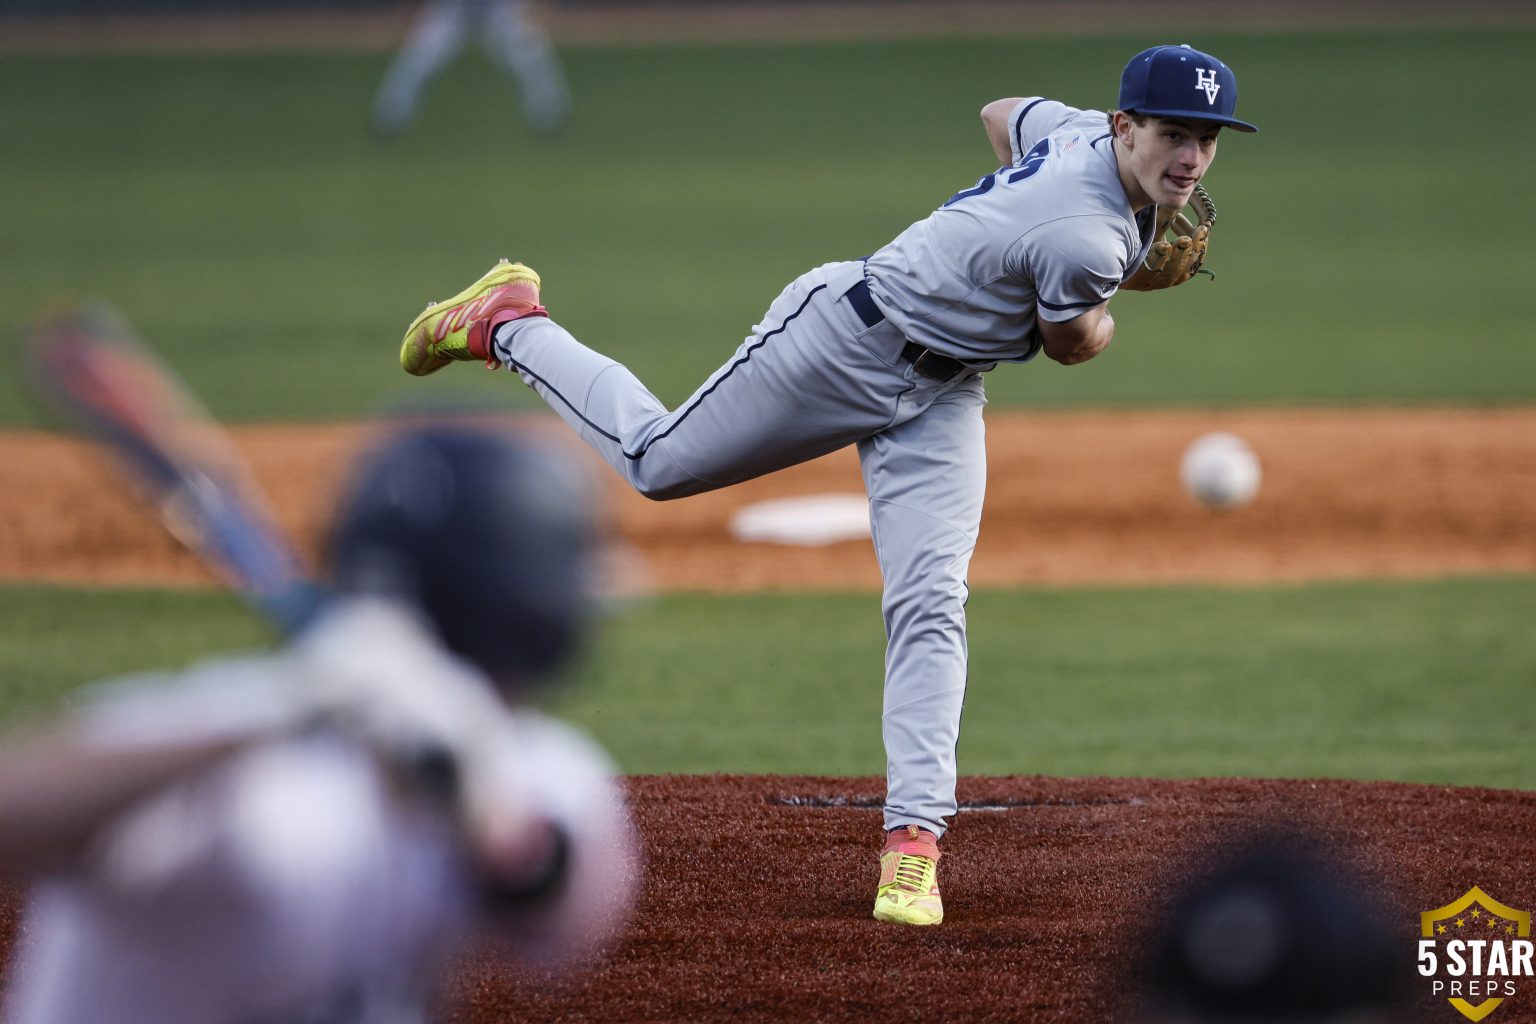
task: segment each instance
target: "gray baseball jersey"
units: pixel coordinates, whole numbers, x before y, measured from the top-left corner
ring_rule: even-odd
[[[956,747],[966,680],[966,576],[979,528],[985,485],[982,372],[1002,361],[1027,361],[1041,346],[1036,316],[1065,321],[1111,296],[1150,241],[1151,219],[1134,217],[1120,182],[1104,114],[1031,99],[1012,113],[1015,162],[962,191],[865,261],[830,263],[802,275],[781,293],[736,352],[680,407],[670,412],[625,366],[581,344],[553,320],[527,317],[501,325],[494,337],[494,356],[515,370],[633,487],[652,498],[674,498],[711,490],[857,444],[869,501],[875,549],[884,580],[883,608],[888,638],[882,729],[888,761],[887,828],[915,824],[941,834],[955,811]]]
[[[1036,315],[1052,321],[1067,321],[1108,299],[1151,245],[1152,215],[1136,218],[1120,181],[1106,113],[1073,108],[1052,100],[1032,98],[1020,102],[1009,117],[1013,163],[984,176],[975,186],[958,192],[929,217],[914,224],[868,260],[869,286],[875,301],[905,336],[923,346],[970,362],[1025,361],[1035,356],[1041,344]]]

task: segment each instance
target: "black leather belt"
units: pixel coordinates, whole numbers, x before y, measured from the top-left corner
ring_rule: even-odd
[[[943,382],[951,379],[967,367],[960,361],[908,341],[902,349],[901,358],[912,365],[917,373],[932,380]],[[861,280],[844,294],[854,311],[866,328],[874,327],[886,319],[871,296],[867,281]]]

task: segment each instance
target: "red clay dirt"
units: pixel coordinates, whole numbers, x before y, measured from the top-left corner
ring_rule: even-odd
[[[648,865],[632,931],[591,973],[560,980],[471,956],[453,973],[447,1021],[765,1021],[1129,1021],[1137,959],[1156,934],[1159,907],[1179,881],[1200,871],[1199,852],[1219,837],[1265,823],[1315,831],[1340,844],[1374,877],[1401,928],[1403,969],[1413,969],[1420,912],[1447,904],[1475,885],[1514,908],[1536,908],[1536,877],[1528,870],[1536,832],[1536,793],[1334,781],[962,779],[962,803],[1004,808],[963,810],[945,846],[946,923],[929,931],[878,925],[870,919],[883,780],[721,776],[630,779]],[[1233,583],[1536,571],[1536,410],[1499,410],[1296,410],[1010,414],[989,417],[990,495],[972,580],[975,585]],[[208,582],[201,569],[111,485],[100,464],[77,443],[51,435],[0,435],[8,459],[0,472],[0,579],[123,584]],[[607,475],[617,535],[642,557],[649,582],[660,589],[877,588],[878,576],[867,540],[817,549],[732,542],[728,518],[740,505],[773,497],[860,489],[855,459],[848,453],[700,498],[653,506]],[[237,427],[235,435],[286,526],[312,551],[339,480],[369,428],[302,426]],[[1248,439],[1264,462],[1264,488],[1253,506],[1224,514],[1199,508],[1179,491],[1176,466],[1184,444],[1206,430],[1232,430]],[[1536,981],[1524,980],[1491,1021],[1536,1022]],[[1458,1024],[1466,1018],[1420,986],[1421,1002],[1406,1020]],[[16,894],[0,901],[0,938],[15,931]],[[539,416],[519,423],[565,438],[560,426]]]
[[[584,973],[564,977],[511,966],[487,954],[468,954],[452,973],[443,1020],[455,1024],[518,1022],[715,1022],[782,1024],[786,1021],[1075,1022],[1134,1021],[1139,961],[1158,939],[1163,907],[1180,886],[1199,876],[1213,851],[1263,828],[1305,832],[1341,850],[1343,861],[1367,879],[1401,937],[1401,969],[1412,973],[1422,912],[1450,904],[1474,885],[1513,908],[1536,908],[1536,881],[1528,867],[1536,831],[1536,793],[1339,781],[966,778],[959,792],[963,811],[944,844],[945,923],[932,930],[883,925],[871,919],[884,780],[753,776],[645,777],[630,779],[632,802],[648,859],[631,927],[621,942]],[[1414,977],[1415,1006],[1399,1020],[1420,1024],[1461,1024],[1465,1019]],[[1536,1022],[1536,982],[1524,978],[1491,1020],[1504,1024]],[[17,892],[0,893],[0,942],[15,936]]]
[[[1128,1021],[1139,957],[1156,940],[1160,908],[1178,885],[1202,871],[1197,855],[1260,827],[1303,829],[1352,852],[1346,856],[1377,888],[1401,933],[1402,967],[1412,971],[1421,912],[1448,904],[1476,884],[1512,907],[1536,906],[1536,884],[1525,857],[1536,830],[1536,794],[1354,782],[967,778],[960,787],[962,805],[1006,806],[998,810],[962,810],[944,846],[945,923],[933,930],[888,926],[871,920],[883,779],[716,777],[637,777],[631,790],[650,859],[634,929],[594,973],[563,982],[473,959],[456,976],[454,1021],[863,1021]],[[1498,1009],[1496,1022],[1536,1021],[1536,983]],[[1463,1019],[1445,1003],[1424,997],[1410,1020],[1455,1024]]]

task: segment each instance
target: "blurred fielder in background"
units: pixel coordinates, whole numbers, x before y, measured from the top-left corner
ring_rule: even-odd
[[[487,53],[516,79],[527,121],[538,133],[554,134],[563,128],[569,116],[570,100],[562,68],[551,43],[530,14],[528,0],[426,0],[381,85],[374,102],[373,127],[378,134],[388,137],[399,135],[410,125],[425,87],[462,49],[471,33],[477,34]]]
[[[586,482],[563,461],[531,443],[452,426],[408,429],[382,445],[360,466],[326,549],[332,597],[286,647],[271,654],[208,662],[179,675],[134,677],[103,688],[50,732],[0,747],[0,866],[33,882],[6,1002],[7,1024],[237,1024],[327,1022],[390,1024],[424,1020],[448,955],[472,938],[496,941],[512,956],[570,965],[615,936],[634,893],[633,835],[606,756],[571,729],[509,704],[560,668],[577,646],[587,614],[594,531]]]
[[[1027,363],[1039,354],[1071,366],[1102,354],[1116,331],[1106,305],[1121,287],[1166,287],[1191,280],[1205,251],[1206,224],[1174,242],[1160,240],[1169,219],[1197,196],[1223,129],[1257,130],[1236,117],[1235,74],[1215,56],[1172,44],[1140,52],[1123,68],[1117,111],[1082,110],[1041,96],[994,100],[980,111],[985,140],[1002,165],[866,258],[827,263],[789,283],[735,353],[681,407],[669,411],[625,366],[582,345],[539,306],[541,279],[529,267],[504,261],[450,300],[430,305],[409,325],[399,355],[405,371],[424,376],[460,359],[512,368],[631,485],[651,499],[676,498],[724,487],[856,444],[867,491],[888,638],[882,723],[888,786],[874,916],[881,921],[932,926],[944,918],[937,871],[940,841],[956,811],[957,747],[967,675],[967,571],[979,532],[986,478],[983,375],[1003,363]],[[1143,284],[1144,271],[1163,277]]]

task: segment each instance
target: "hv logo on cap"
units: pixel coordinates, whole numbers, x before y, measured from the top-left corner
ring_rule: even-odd
[[[1209,121],[1247,132],[1257,131],[1256,127],[1236,117],[1237,85],[1234,73],[1221,60],[1186,45],[1155,46],[1133,57],[1122,73],[1118,108],[1153,116]]]
[[[1206,94],[1208,103],[1214,106],[1221,87],[1218,81],[1214,70],[1202,68],[1196,68],[1196,88],[1203,90]]]

